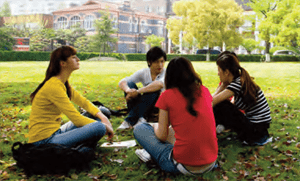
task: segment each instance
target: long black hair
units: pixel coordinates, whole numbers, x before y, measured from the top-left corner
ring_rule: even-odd
[[[246,104],[250,105],[256,103],[256,96],[257,90],[259,90],[260,89],[258,85],[254,82],[252,77],[250,77],[249,73],[242,67],[240,65],[237,56],[230,54],[224,54],[218,58],[216,63],[223,71],[228,70],[229,70],[234,77],[235,80],[238,76],[239,78],[240,76],[243,94],[243,98]]]
[[[196,116],[197,116],[197,112],[193,107],[193,105],[195,101],[195,92],[200,89],[198,88],[202,85],[202,81],[199,75],[196,73],[192,64],[189,60],[183,57],[178,57],[180,58],[175,58],[170,61],[168,65],[166,70],[165,81],[166,89],[174,88],[178,88],[185,98],[187,99],[188,103],[186,108],[191,115]],[[199,97],[201,94],[201,92],[199,92]]]
[[[69,46],[61,46],[53,51],[51,54],[51,56],[48,68],[47,69],[45,78],[42,83],[39,84],[39,85],[34,92],[30,95],[31,101],[32,102],[34,98],[37,93],[42,87],[45,83],[47,81],[52,77],[57,75],[60,73],[61,69],[60,65],[60,61],[67,61],[68,58],[73,55],[76,55],[76,51],[73,47]],[[67,94],[70,99],[71,96],[71,91],[70,86],[68,81],[66,81],[65,85],[67,90]]]

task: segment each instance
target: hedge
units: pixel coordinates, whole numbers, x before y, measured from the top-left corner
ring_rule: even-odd
[[[0,51],[0,61],[46,61],[50,60],[50,58],[51,52],[47,52],[41,51],[42,52],[36,51]],[[85,60],[91,58],[100,56],[99,55],[99,53],[93,52],[78,52],[77,55],[78,56],[80,60]],[[122,54],[116,53],[107,53],[105,54],[101,54],[101,56],[116,57],[114,58],[120,59],[118,60],[124,59]]]
[[[275,56],[271,56],[271,61],[274,62],[295,62],[300,61],[300,56],[286,55],[273,55]]]
[[[26,52],[20,51],[0,51],[0,61],[49,61],[51,52],[42,52],[34,51],[36,52],[30,51]],[[146,61],[146,54],[133,54],[109,53],[101,54],[101,56],[109,57],[113,57],[121,60],[125,59],[128,61]],[[193,55],[187,54],[167,54],[167,60],[170,60],[176,57],[180,57],[181,56],[186,58],[192,61],[206,61],[206,55],[204,54]],[[300,56],[284,55],[277,55],[275,56],[271,55],[271,62],[296,62],[300,61]],[[265,55],[242,55],[238,55],[241,62],[260,62],[265,60]],[[91,58],[99,56],[99,53],[93,52],[78,52],[77,55],[81,60],[85,60]],[[211,61],[216,61],[218,55],[212,54],[211,53],[210,58]]]

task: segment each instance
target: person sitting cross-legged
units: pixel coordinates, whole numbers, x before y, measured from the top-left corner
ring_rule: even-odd
[[[164,79],[165,71],[164,64],[166,60],[166,54],[161,48],[157,47],[153,47],[147,52],[146,56],[148,67],[140,70],[136,72],[132,75],[123,79],[119,83],[119,87],[124,91],[128,109],[129,113],[125,120],[117,129],[126,129],[131,127],[135,125],[139,122],[146,122],[145,115],[151,110],[153,110],[155,104],[161,92],[164,87]],[[136,84],[140,82],[144,85],[139,90]]]
[[[167,67],[165,81],[166,89],[159,98],[156,105],[159,109],[159,119],[158,123],[154,123],[153,126],[148,123],[142,123],[136,126],[133,132],[136,139],[143,148],[136,150],[136,154],[142,161],[146,162],[152,159],[159,165],[162,170],[175,174],[180,173],[190,175],[196,175],[211,171],[215,167],[218,154],[218,146],[212,104],[212,97],[208,89],[203,85],[199,76],[195,71],[190,61],[182,57],[171,60]]]

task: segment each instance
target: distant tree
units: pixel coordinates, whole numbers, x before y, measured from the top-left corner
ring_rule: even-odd
[[[13,50],[14,40],[14,38],[10,35],[9,31],[11,30],[6,27],[1,27],[0,30],[0,50]]]
[[[223,47],[223,42],[229,48],[236,47],[241,44],[242,38],[240,34],[236,31],[239,26],[243,25],[244,21],[242,13],[243,9],[233,0],[199,0],[197,1],[177,1],[173,6],[173,10],[178,18],[168,19],[167,22],[167,27],[169,31],[171,40],[175,44],[179,44],[179,35],[182,30],[183,34],[183,40],[192,44],[195,39],[198,43],[197,47],[200,48],[204,46],[209,46],[210,48],[216,46]]]
[[[281,0],[281,1],[277,3],[277,7],[275,11],[269,12],[267,17],[264,21],[270,23],[271,25],[270,33],[272,34],[271,39],[270,41],[277,45],[286,46],[286,47],[290,46],[296,48],[300,46],[300,1],[298,0]]]
[[[3,17],[7,17],[11,16],[11,10],[9,2],[5,1],[2,6],[0,12],[0,16]]]
[[[75,44],[76,49],[80,52],[92,52],[94,50],[92,46],[91,48],[91,42],[93,41],[91,37],[92,36],[83,36],[79,38],[78,38],[75,43],[74,46]]]
[[[242,44],[241,44],[246,50],[248,54],[251,54],[252,51],[256,49],[262,50],[264,47],[260,46],[259,43],[260,42],[254,41],[256,40],[249,38],[245,38],[247,39],[244,39]]]
[[[39,29],[43,29],[48,23],[48,21],[43,19],[42,15],[37,14],[33,14],[31,15],[27,15],[13,16],[9,18],[5,21],[5,26],[11,27],[14,35],[20,37],[30,37],[32,36],[34,32],[33,30]],[[31,25],[33,24],[36,26],[34,27],[27,26],[31,24]]]
[[[111,45],[112,45],[118,41],[118,39],[111,36],[113,34],[117,33],[118,30],[113,27],[113,23],[111,19],[110,18],[110,13],[107,11],[99,11],[99,12],[101,15],[100,19],[95,20],[94,25],[94,26],[96,30],[96,34],[92,37],[94,41],[91,44],[92,47],[97,48],[100,52],[105,52],[110,49]]]
[[[277,4],[278,0],[250,0],[250,2],[246,4],[249,5],[256,14],[259,20],[258,30],[259,32],[259,37],[263,40],[265,41],[265,46],[266,60],[269,61],[269,53],[270,47],[271,33],[272,25],[268,20],[267,22],[268,15],[270,12],[275,11],[276,7],[277,9]],[[257,18],[252,18],[253,22],[255,23],[256,19]]]
[[[81,37],[85,36],[86,31],[83,27],[82,29],[81,26],[79,23],[75,25],[69,29],[65,30],[66,32],[66,39],[69,44],[70,45],[74,46],[77,39]]]
[[[153,34],[149,36],[148,35],[145,41],[146,44],[150,44],[151,47],[156,46],[157,46],[161,47],[161,43],[166,40],[165,39],[165,38],[157,36]]]

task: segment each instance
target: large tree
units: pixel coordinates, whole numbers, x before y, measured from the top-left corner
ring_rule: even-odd
[[[269,61],[270,58],[269,53],[271,36],[271,32],[272,26],[271,22],[267,21],[268,15],[270,12],[274,11],[277,7],[277,2],[281,0],[250,0],[249,3],[246,4],[249,5],[256,14],[257,18],[253,18],[254,24],[255,22],[255,21],[259,20],[259,24],[257,28],[258,28],[260,38],[265,41],[265,45],[266,61]]]
[[[112,33],[113,34],[117,33],[118,30],[117,29],[113,27],[113,23],[111,19],[110,18],[110,13],[107,11],[100,11],[98,12],[102,15],[101,16],[99,19],[95,20],[94,25],[96,30],[96,34],[94,35],[93,36],[94,41],[91,46],[95,48],[98,47],[98,50],[101,52],[99,53],[104,52],[104,53],[111,48],[112,45],[117,42],[117,38],[112,37]]]
[[[243,9],[233,0],[194,0],[192,1],[179,1],[173,4],[173,10],[176,14],[177,18],[168,19],[167,23],[167,27],[170,33],[170,37],[174,44],[179,44],[180,39],[179,37],[181,30],[183,33],[183,40],[192,44],[196,40],[198,43],[197,47],[209,46],[209,48],[216,46],[222,47],[225,42],[226,47],[231,48],[237,47],[242,41],[241,35],[237,32],[237,28],[243,25],[244,21],[243,16]]]
[[[300,1],[298,0],[283,0],[279,2],[278,1],[276,10],[268,13],[268,17],[264,21],[270,23],[272,28],[271,27],[270,33],[272,34],[271,38],[271,42],[273,42],[277,45],[286,46],[291,46],[295,48],[297,48],[300,44]]]

